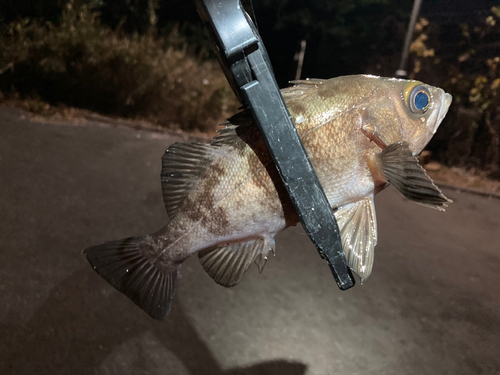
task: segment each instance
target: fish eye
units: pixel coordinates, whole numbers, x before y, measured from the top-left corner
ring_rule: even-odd
[[[409,103],[410,108],[413,113],[421,114],[426,112],[428,108],[430,101],[430,94],[426,87],[422,85],[417,85],[419,86],[414,87],[410,94]]]

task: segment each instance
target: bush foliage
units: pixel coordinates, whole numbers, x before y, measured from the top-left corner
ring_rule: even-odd
[[[0,46],[3,52],[0,58],[0,90],[7,95],[16,94],[23,98],[35,97],[54,105],[61,104],[83,108],[106,114],[145,119],[164,125],[176,124],[186,130],[213,130],[216,124],[236,109],[237,102],[216,61],[204,60],[182,47],[175,32],[166,37],[159,37],[152,31],[143,35],[121,35],[100,24],[98,13],[90,6],[85,4],[76,6],[71,2],[66,5],[57,23],[23,19],[12,22],[1,31]]]
[[[448,164],[487,170],[492,177],[500,178],[500,11],[500,7],[493,7],[488,14],[473,22],[456,25],[456,33],[460,35],[461,41],[446,52],[447,47],[439,25],[423,19],[417,24],[417,36],[411,48],[413,55],[413,67],[410,77],[434,84],[443,88],[455,97],[444,126],[436,135],[430,146],[441,161]]]
[[[167,126],[176,125],[186,130],[214,130],[216,124],[236,111],[237,103],[217,63],[209,60],[201,23],[192,3],[181,0],[126,2],[89,0],[58,0],[50,6],[32,7],[29,1],[7,0],[9,12],[0,9],[0,18],[8,21],[0,29],[0,92],[9,95],[17,95],[24,99],[40,99],[53,105],[67,105],[124,117],[145,119]],[[440,19],[439,12],[418,24],[409,62],[410,77],[442,88],[453,95],[454,101],[447,117],[428,147],[440,162],[450,165],[487,170],[491,176],[500,178],[500,28],[500,6],[484,11],[479,11],[457,20]],[[370,73],[385,76],[393,76],[398,64],[407,25],[411,2],[398,3],[394,0],[349,0],[338,3],[327,0],[311,2],[255,0],[257,15],[266,14],[260,20],[260,30],[274,65],[277,79],[282,85],[295,75],[294,46],[299,40],[307,39],[307,47],[303,76],[328,78],[342,74]],[[27,14],[39,19],[23,19]]]

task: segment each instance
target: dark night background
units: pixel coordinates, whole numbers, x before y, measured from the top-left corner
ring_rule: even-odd
[[[66,1],[4,0],[0,6],[1,32],[0,45],[4,52],[0,62],[0,89],[2,97],[41,101],[52,106],[72,106],[123,117],[145,118],[164,126],[177,126],[186,130],[212,130],[220,120],[238,108],[218,68],[196,11],[195,1],[175,0]],[[424,0],[416,30],[407,69],[410,77],[443,88],[454,96],[454,103],[440,131],[429,146],[438,160],[444,164],[483,169],[494,178],[500,177],[500,119],[498,90],[500,73],[495,57],[500,56],[500,22],[499,1]],[[379,0],[280,0],[244,0],[243,5],[256,19],[259,30],[269,53],[279,85],[285,88],[294,77],[297,65],[296,56],[302,39],[307,42],[301,77],[329,78],[342,75],[366,73],[392,77],[398,67],[413,1]],[[31,104],[32,110],[37,111],[40,105]]]
[[[243,0],[243,5],[252,16],[252,4],[259,30],[276,70],[275,74],[280,85],[284,86],[294,77],[296,65],[294,58],[302,38],[307,41],[307,57],[304,62],[303,77],[332,77],[341,75],[362,73],[370,69],[370,60],[377,56],[397,55],[401,53],[408,20],[412,9],[413,1],[375,0],[340,1],[322,0]],[[195,1],[177,0],[159,1],[137,0],[104,1],[97,3],[101,21],[113,29],[119,28],[127,33],[146,33],[151,25],[148,18],[148,4],[154,4],[157,21],[156,27],[163,33],[167,33],[177,25],[192,47],[211,49],[197,13]],[[487,0],[468,1],[464,0],[424,0],[419,15],[440,24],[445,43],[458,43],[457,25],[488,14],[491,7],[499,5],[499,1]],[[21,17],[31,17],[56,22],[60,17],[63,1],[5,0],[0,7],[0,14],[5,24]],[[390,68],[397,67],[397,59]]]

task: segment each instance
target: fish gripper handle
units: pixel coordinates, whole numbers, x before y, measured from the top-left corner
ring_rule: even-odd
[[[242,104],[250,109],[259,128],[302,224],[306,232],[322,257],[326,259],[339,288],[344,291],[354,286],[355,281],[346,263],[338,224],[296,129],[276,82],[268,55],[257,30],[242,6],[240,0],[197,0],[198,11],[208,33],[225,74],[234,92]]]

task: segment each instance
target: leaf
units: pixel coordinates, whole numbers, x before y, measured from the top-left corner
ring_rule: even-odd
[[[477,77],[475,81],[475,86],[480,86],[482,84],[487,83],[487,78],[484,76],[481,75]]]
[[[483,111],[485,111],[490,106],[491,102],[488,100],[486,101],[481,105],[480,109]]]
[[[469,53],[465,53],[463,54],[458,57],[458,61],[461,62],[467,61],[470,58],[470,54]]]
[[[496,22],[494,18],[492,17],[494,16],[488,16],[485,21],[486,21],[486,24],[490,26],[495,26]]]

